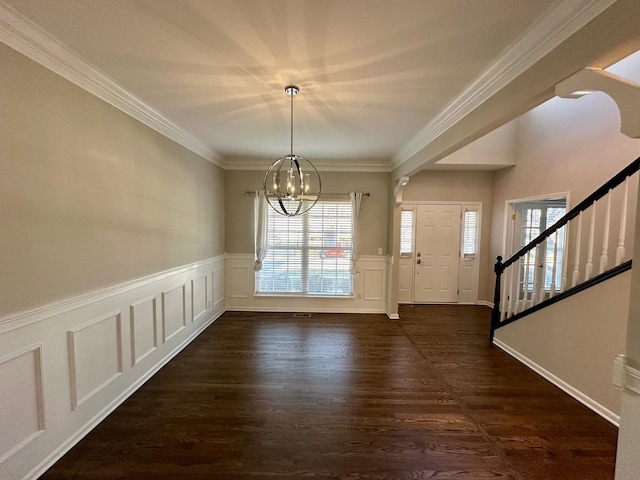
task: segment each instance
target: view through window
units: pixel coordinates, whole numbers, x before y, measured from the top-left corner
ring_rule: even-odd
[[[256,273],[256,292],[266,294],[318,295],[323,296],[352,296],[352,276],[349,271],[351,255],[352,227],[351,225],[352,211],[351,201],[319,201],[311,210],[304,215],[292,217],[283,216],[269,209],[267,227],[267,253],[261,270]]]

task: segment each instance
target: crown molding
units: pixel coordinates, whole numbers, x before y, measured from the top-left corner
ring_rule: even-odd
[[[313,160],[313,164],[319,172],[382,172],[387,173],[391,171],[390,163],[384,159],[374,160],[357,160],[351,159],[347,162],[336,162],[336,160]],[[224,166],[225,170],[246,171],[265,171],[273,162],[272,160],[258,159],[230,158],[225,161]]]
[[[485,70],[453,101],[401,148],[391,160],[392,169],[395,169],[408,160],[512,81],[613,4],[617,0],[561,0],[556,3],[510,47],[506,49],[492,65]]]
[[[0,0],[0,41],[25,56],[113,106],[200,156],[219,166],[224,167],[222,159],[210,146],[192,136],[180,127],[119,85],[112,79],[91,65],[54,37],[10,6]]]

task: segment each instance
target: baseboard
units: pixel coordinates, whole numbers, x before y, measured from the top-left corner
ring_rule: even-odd
[[[582,392],[547,370],[530,359],[498,339],[494,338],[493,343],[498,347],[562,390],[569,395],[617,427],[619,427],[620,417],[613,412]]]
[[[476,305],[482,306],[486,306],[493,309],[494,308],[494,304],[495,303],[484,300],[480,300],[476,302]]]
[[[325,308],[303,307],[257,307],[253,306],[249,307],[235,307],[231,306],[226,308],[226,311],[231,312],[260,312],[283,313],[316,313],[339,314],[386,314],[385,310],[371,309],[361,309],[357,308],[353,309]]]
[[[70,437],[22,479],[24,480],[35,479],[42,475],[100,423],[143,385],[154,375],[185,348],[199,335],[224,313],[224,310],[215,314],[171,351],[158,363],[128,388],[101,411],[99,412],[82,427],[74,435]]]

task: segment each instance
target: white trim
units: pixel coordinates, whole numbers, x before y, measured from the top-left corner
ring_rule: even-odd
[[[399,314],[397,313],[391,313],[387,312],[386,314],[389,319],[394,320],[399,320],[400,318]]]
[[[488,307],[492,309],[494,308],[494,303],[489,301],[484,300],[480,300],[476,302],[476,305],[480,306],[484,306]]]
[[[78,442],[83,438],[139,388],[150,378],[179,353],[192,341],[218,318],[225,312],[223,311],[214,313],[212,317],[196,329],[190,336],[186,338],[151,369],[94,416],[80,429],[57,448],[23,478],[23,480],[37,478],[41,475],[63,456]]]
[[[619,354],[614,361],[613,376],[613,383],[616,388],[635,394],[640,395],[640,370],[637,369],[628,365],[625,354]]]
[[[222,159],[210,146],[196,138],[121,86],[112,79],[83,59],[75,52],[9,5],[0,0],[0,41],[34,61],[134,118],[144,124],[216,165],[223,167]]]
[[[351,309],[347,308],[330,308],[302,307],[298,306],[290,307],[285,307],[237,306],[233,306],[231,307],[227,307],[225,311],[232,312],[259,312],[282,313],[315,313],[322,314],[326,313],[335,314],[384,314],[386,313],[384,309],[365,309],[355,308]]]
[[[43,434],[47,427],[46,422],[46,403],[44,394],[45,390],[44,385],[44,376],[43,349],[44,345],[41,341],[35,344],[0,358],[0,366],[3,364],[30,353],[34,354],[35,358],[34,364],[35,368],[35,375],[37,419],[38,429],[34,432],[26,437],[3,455],[0,456],[0,465],[16,454],[21,450],[30,444],[38,437]]]
[[[515,213],[516,204],[545,200],[554,200],[564,198],[566,212],[570,212],[570,191],[563,191],[565,192],[550,193],[514,199],[505,200],[503,231],[502,246],[503,260],[507,259],[515,252],[513,251],[514,233],[513,224],[508,223]],[[565,238],[565,246],[568,245],[569,232],[567,231]],[[508,251],[513,252],[509,254],[505,253]]]
[[[510,47],[499,56],[497,61],[485,70],[454,100],[395,154],[391,163],[394,169],[408,160],[524,72],[542,58],[613,4],[615,0],[564,0],[556,3]]]
[[[624,389],[634,393],[640,395],[640,370],[634,368],[628,365],[625,365],[625,372]]]
[[[620,421],[620,416],[611,411],[601,404],[558,377],[519,352],[498,339],[494,338],[492,343],[525,365],[587,407],[617,427],[619,427]]]
[[[41,321],[53,316],[86,306],[106,299],[169,277],[207,266],[214,263],[224,261],[224,254],[208,259],[169,269],[161,272],[118,284],[108,287],[65,299],[29,310],[8,315],[0,318],[0,333],[4,333],[23,326]]]
[[[389,173],[392,169],[388,161],[382,159],[361,161],[351,159],[349,162],[330,160],[313,159],[313,164],[319,172],[380,172]],[[225,163],[224,170],[237,171],[265,171],[276,159],[271,160],[259,159],[229,158]]]

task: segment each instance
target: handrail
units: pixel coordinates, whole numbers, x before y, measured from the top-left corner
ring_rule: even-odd
[[[528,287],[523,300],[524,309],[513,310],[513,316],[502,320],[501,303],[502,288],[501,283],[501,278],[506,269],[525,256],[529,259],[530,252],[538,247],[549,238],[586,210],[604,197],[634,174],[640,170],[640,156],[632,162],[582,201],[551,226],[545,230],[525,246],[504,262],[501,256],[498,256],[494,268],[496,276],[494,296],[494,305],[491,317],[490,341],[492,342],[495,330],[533,312],[567,297],[631,268],[631,260],[621,264],[624,247],[616,266],[605,271],[605,267],[601,267],[600,274],[593,278],[587,274],[584,282],[577,285],[574,276],[573,287],[565,289],[564,280],[562,286],[564,291],[554,296],[555,287],[551,286],[552,292],[545,301],[541,292],[537,299],[534,292],[530,300],[527,295]],[[508,317],[511,307],[511,302],[517,301],[508,295],[504,298],[508,305],[505,311]],[[626,197],[627,186],[625,186],[625,201]],[[621,228],[621,236],[625,230]],[[608,225],[608,216],[605,224]],[[592,237],[593,235],[593,222],[592,224]],[[582,216],[578,221],[582,222]],[[606,261],[602,264],[606,266]]]
[[[622,183],[628,177],[640,170],[640,157],[639,157],[631,163],[617,174],[587,197],[575,207],[568,212],[555,223],[544,231],[537,237],[507,260],[502,263],[502,270],[504,270],[518,259],[541,243],[550,236],[569,222],[594,203],[604,197],[609,191]]]

